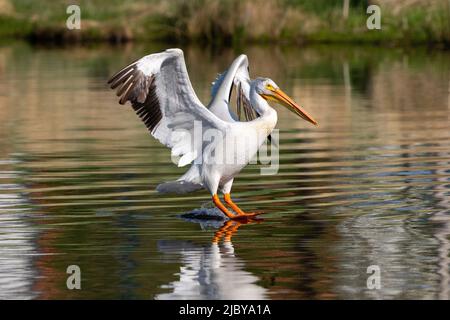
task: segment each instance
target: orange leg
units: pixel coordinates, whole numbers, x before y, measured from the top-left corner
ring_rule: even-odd
[[[235,217],[235,219],[242,218],[249,218],[254,217],[261,213],[247,213],[245,212],[241,209],[232,201],[230,193],[226,193],[225,195],[224,193],[224,200],[237,214]]]
[[[218,208],[229,218],[232,219],[235,217],[223,204],[220,200],[217,194],[214,194],[212,198],[215,205]]]

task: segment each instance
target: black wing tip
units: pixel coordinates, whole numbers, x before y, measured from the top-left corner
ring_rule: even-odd
[[[155,75],[146,76],[137,68],[136,68],[134,63],[122,69],[108,80],[108,84],[112,90],[117,88],[116,95],[121,98],[118,101],[120,105],[125,105],[127,101],[130,101],[131,105],[139,117],[144,123],[150,133],[154,132],[158,126],[162,118],[162,113],[156,91]],[[145,90],[144,93],[140,91]]]
[[[124,67],[117,72],[108,79],[107,84],[112,84],[112,83],[123,75],[129,72],[129,70],[135,68],[135,66],[139,61],[141,59],[139,59]]]
[[[117,87],[116,96],[120,97],[119,104],[124,105],[128,101],[133,102],[131,98],[133,96],[133,92],[137,83],[137,77],[138,77],[136,68],[132,66],[128,66],[112,77],[109,82],[111,82],[110,88],[114,90]]]

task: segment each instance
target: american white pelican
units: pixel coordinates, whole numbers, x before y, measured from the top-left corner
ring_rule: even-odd
[[[277,86],[271,79],[265,78],[250,79],[248,72],[248,61],[245,55],[239,56],[225,73],[220,75],[213,84],[212,91],[213,98],[207,109],[196,96],[190,82],[183,55],[183,51],[179,49],[169,49],[163,52],[147,55],[119,71],[108,82],[113,90],[117,88],[120,105],[130,101],[133,108],[155,138],[171,149],[172,156],[179,156],[178,167],[192,163],[191,168],[176,181],[164,183],[157,187],[157,191],[182,193],[205,188],[211,193],[214,204],[230,219],[244,219],[254,217],[258,213],[247,213],[242,210],[232,201],[230,193],[234,178],[248,163],[271,133],[277,123],[277,112],[268,104],[268,100],[278,102],[304,119],[316,125],[316,121]],[[247,121],[241,122],[231,110],[230,98],[233,87],[237,87],[238,115],[243,110]],[[219,189],[224,195],[224,200],[232,212],[222,203],[217,194]]]

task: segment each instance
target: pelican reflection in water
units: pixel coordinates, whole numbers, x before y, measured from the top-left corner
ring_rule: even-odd
[[[249,272],[244,270],[245,266],[245,262],[236,256],[231,239],[241,225],[254,222],[228,220],[215,233],[211,245],[207,246],[197,245],[187,241],[161,241],[159,244],[159,250],[167,254],[177,254],[181,255],[181,265],[179,273],[179,279],[162,287],[169,290],[171,292],[158,294],[155,299],[219,299],[223,300],[230,299],[248,300],[267,299],[267,290],[257,284],[259,278]]]

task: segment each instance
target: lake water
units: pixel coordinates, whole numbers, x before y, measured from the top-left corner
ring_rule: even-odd
[[[164,45],[144,46],[57,48],[35,47],[22,43],[0,45],[0,298],[41,299],[68,298],[168,299],[175,298],[322,299],[389,298],[448,299],[450,295],[450,52],[421,49],[395,49],[371,47],[251,47],[233,51],[193,47],[183,48],[194,87],[201,100],[208,103],[210,82],[242,51],[249,56],[251,76],[269,76],[318,120],[320,127],[315,127],[279,107],[280,164],[277,176],[261,176],[259,165],[250,165],[235,179],[233,195],[244,209],[265,211],[264,222],[241,225],[216,221],[199,221],[180,218],[181,214],[210,205],[210,195],[205,191],[183,196],[161,195],[155,192],[156,184],[179,177],[185,171],[170,163],[170,152],[151,137],[130,108],[118,105],[116,95],[105,86],[108,77],[125,65],[143,55],[165,49]],[[67,267],[78,264],[81,271],[81,290],[67,290]],[[381,289],[368,289],[368,266],[380,270]]]

